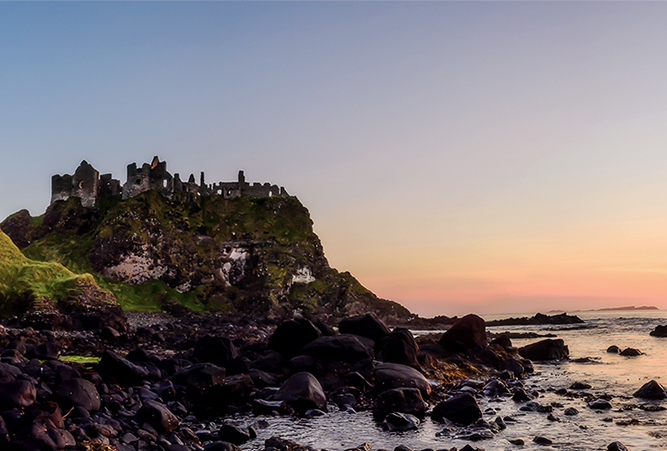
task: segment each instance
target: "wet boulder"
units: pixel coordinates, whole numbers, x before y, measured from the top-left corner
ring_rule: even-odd
[[[505,382],[499,379],[492,379],[483,386],[482,390],[483,394],[487,397],[494,397],[502,395],[509,395],[510,392]]]
[[[206,445],[204,448],[204,451],[240,451],[239,447],[232,443],[223,441],[218,441]]]
[[[519,348],[518,352],[523,357],[531,360],[540,361],[564,359],[569,356],[569,350],[562,339],[547,339]]]
[[[231,425],[225,424],[227,425],[222,425],[218,432],[220,440],[238,445],[241,445],[255,437],[256,435],[255,431],[249,429]]]
[[[383,363],[376,366],[374,373],[376,384],[376,391],[381,392],[391,389],[404,387],[409,388],[416,388],[420,390],[424,398],[428,398],[432,389],[430,384],[426,378],[418,371],[411,367],[395,363]]]
[[[298,319],[296,320],[289,320],[282,323],[278,326],[270,337],[268,343],[268,348],[278,352],[287,359],[291,358],[299,354],[299,353],[304,346],[322,336],[322,331],[310,321],[306,319]]]
[[[667,398],[667,392],[663,386],[655,380],[651,380],[645,384],[632,395],[635,397],[649,399],[663,399]]]
[[[229,338],[213,336],[204,336],[198,340],[194,348],[194,356],[200,363],[212,363],[218,366],[225,367],[238,355],[237,349]]]
[[[501,369],[509,371],[515,378],[519,378],[523,375],[525,370],[522,364],[517,360],[513,357],[509,356],[503,360],[500,366]]]
[[[99,410],[101,405],[100,396],[94,384],[87,380],[80,378],[70,378],[60,383],[56,388],[54,394],[60,405],[67,409],[79,406],[84,408],[89,412]]]
[[[373,407],[373,415],[376,421],[383,421],[389,413],[398,412],[414,415],[418,418],[424,418],[427,407],[419,389],[415,388],[397,388],[383,391],[376,398]]]
[[[272,398],[277,401],[283,401],[298,413],[304,413],[310,409],[318,409],[322,410],[326,409],[326,397],[322,388],[316,377],[309,373],[305,372],[301,372],[292,376],[283,383],[278,391]]]
[[[650,335],[656,337],[667,337],[667,325],[657,325],[654,330],[650,332]]]
[[[451,353],[463,353],[471,349],[477,349],[487,347],[486,323],[480,316],[470,314],[463,317],[444,333],[438,343],[447,351]]]
[[[401,328],[397,328],[388,335],[382,342],[380,351],[378,354],[378,359],[384,362],[396,363],[411,366],[418,366],[418,361],[419,347],[412,333],[407,329]]]
[[[627,348],[622,351],[621,351],[619,355],[624,356],[638,356],[643,354],[639,349],[633,348]]]
[[[596,399],[594,400],[593,400],[588,403],[588,407],[595,410],[608,410],[612,408],[612,406],[610,402],[606,400],[602,399]]]
[[[158,433],[163,433],[171,431],[177,428],[179,424],[178,418],[164,405],[156,401],[148,400],[144,401],[142,406],[136,413],[134,419],[140,425],[144,423],[147,423],[155,429]]]
[[[608,451],[628,451],[628,448],[622,443],[618,441],[617,441],[610,443],[607,448]]]
[[[356,363],[365,359],[371,359],[374,357],[373,342],[366,338],[360,336],[345,334],[334,336],[324,336],[317,339],[308,344],[302,349],[302,353],[324,361],[338,361],[350,363]]]
[[[615,345],[612,345],[608,347],[606,351],[608,353],[612,353],[617,354],[621,351],[619,347]]]
[[[417,429],[420,424],[420,420],[414,415],[397,412],[393,412],[388,415],[385,418],[382,426],[384,430],[391,432],[399,431],[400,432]]]
[[[473,423],[482,417],[482,412],[475,398],[470,393],[463,393],[441,402],[434,408],[431,414],[431,418],[435,421],[443,422],[446,419],[452,422],[466,426]]]

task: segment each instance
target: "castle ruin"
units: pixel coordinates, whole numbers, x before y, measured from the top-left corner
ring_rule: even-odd
[[[186,181],[182,181],[178,173],[172,175],[168,172],[166,163],[155,156],[150,164],[145,162],[139,169],[136,163],[128,164],[127,169],[127,180],[122,186],[119,180],[113,179],[111,174],[101,174],[84,160],[75,171],[74,175],[62,175],[57,174],[52,177],[52,190],[51,203],[71,197],[80,197],[82,206],[89,207],[95,206],[97,198],[121,194],[124,200],[146,191],[153,190],[168,198],[189,202],[202,195],[218,195],[228,199],[246,196],[253,197],[285,197],[289,196],[284,188],[268,183],[249,183],[245,181],[244,171],[239,171],[237,181],[206,184],[204,178],[204,172],[201,172],[199,184],[192,173]]]

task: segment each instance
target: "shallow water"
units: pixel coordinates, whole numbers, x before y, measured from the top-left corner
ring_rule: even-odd
[[[667,411],[648,411],[637,408],[638,404],[667,407],[666,401],[646,401],[633,398],[631,394],[652,378],[665,383],[667,364],[667,338],[654,338],[648,334],[659,324],[667,324],[667,311],[643,311],[638,312],[590,312],[577,314],[586,321],[586,327],[567,330],[556,330],[561,326],[504,326],[489,328],[490,332],[522,332],[555,333],[569,346],[571,360],[589,356],[591,363],[567,362],[555,365],[535,364],[535,373],[526,379],[526,388],[541,391],[541,396],[535,400],[541,404],[559,403],[552,413],[561,421],[548,421],[546,413],[518,411],[521,405],[508,398],[493,399],[477,398],[483,411],[491,406],[498,414],[485,414],[484,418],[490,422],[497,416],[511,416],[518,420],[492,439],[471,443],[475,447],[491,451],[513,449],[549,449],[531,442],[535,436],[545,436],[554,442],[550,448],[568,450],[604,450],[612,441],[620,441],[633,450],[667,449]],[[436,436],[446,425],[433,422],[427,417],[418,430],[405,433],[385,433],[373,420],[370,411],[351,414],[333,409],[324,416],[312,419],[295,419],[284,417],[266,417],[240,416],[229,422],[240,425],[249,425],[260,419],[268,421],[268,427],[260,430],[258,438],[241,446],[245,451],[263,449],[264,440],[275,435],[318,449],[339,450],[356,447],[365,442],[371,443],[374,449],[392,449],[402,444],[414,450],[460,448],[471,441],[455,438],[459,429],[453,426],[454,436]],[[598,396],[605,394],[611,395],[612,410],[595,411],[587,407],[584,399],[563,397],[552,393],[559,388],[568,388],[575,381],[588,382],[593,388],[584,391]],[[614,344],[623,349],[629,347],[638,348],[646,354],[636,357],[624,357],[607,353],[605,349]],[[513,344],[519,347],[541,339],[514,339]],[[575,416],[564,416],[563,409],[574,406],[580,413]],[[526,442],[524,446],[513,445],[507,440],[520,438]],[[635,424],[622,425],[632,420]]]

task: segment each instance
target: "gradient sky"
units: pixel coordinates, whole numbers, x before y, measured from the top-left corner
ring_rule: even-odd
[[[40,215],[49,203],[51,174],[72,173],[82,159],[124,181],[127,163],[148,161],[157,154],[182,176],[205,169],[208,182],[234,179],[241,168],[249,180],[281,184],[308,207],[331,265],[349,271],[381,297],[397,300],[421,315],[522,312],[648,304],[667,307],[667,2],[436,2],[80,3],[0,3],[0,9],[0,218],[23,208]]]

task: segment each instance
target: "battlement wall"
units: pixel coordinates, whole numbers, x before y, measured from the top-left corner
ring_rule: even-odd
[[[219,182],[206,185],[203,171],[200,175],[200,180],[198,184],[193,174],[189,176],[188,181],[182,181],[178,173],[171,175],[167,170],[166,161],[162,161],[156,156],[151,163],[145,163],[139,168],[136,163],[132,163],[127,166],[127,180],[121,187],[120,181],[112,178],[111,174],[100,175],[93,167],[84,160],[79,166],[73,175],[65,174],[61,176],[57,174],[52,177],[52,188],[51,203],[71,197],[80,197],[83,206],[92,207],[96,204],[97,198],[122,194],[124,200],[146,191],[156,191],[166,197],[184,202],[190,202],[202,195],[219,195],[229,199],[246,196],[253,197],[289,197],[285,188],[271,183],[246,183],[243,171],[239,171],[238,180],[234,182]]]

